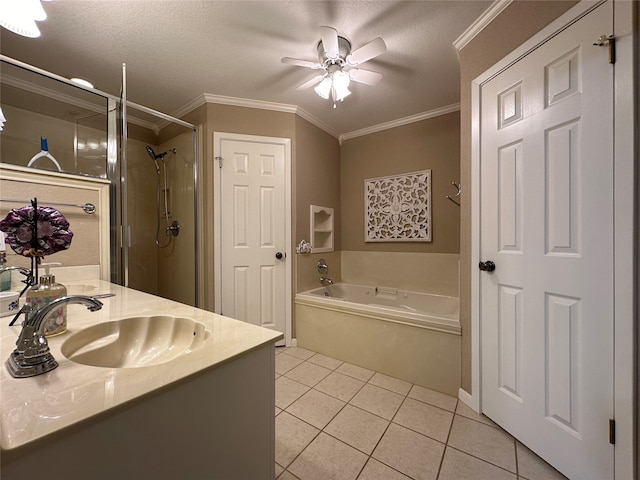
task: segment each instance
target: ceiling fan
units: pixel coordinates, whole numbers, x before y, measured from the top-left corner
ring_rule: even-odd
[[[379,73],[354,67],[386,52],[386,44],[381,38],[377,38],[352,52],[350,42],[345,38],[339,35],[334,28],[323,25],[320,29],[321,39],[317,45],[318,61],[316,62],[286,57],[282,58],[282,63],[325,71],[299,86],[298,91],[315,85],[314,89],[319,96],[325,99],[333,98],[335,109],[335,102],[344,100],[351,93],[348,88],[350,81],[353,81],[369,85],[377,85],[383,76]]]

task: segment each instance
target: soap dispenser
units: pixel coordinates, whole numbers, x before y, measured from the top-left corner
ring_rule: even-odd
[[[6,247],[4,237],[4,233],[0,231],[0,291],[6,291],[11,289],[11,270],[6,269]]]
[[[65,286],[55,282],[55,277],[50,274],[50,267],[62,265],[59,263],[44,263],[40,265],[45,268],[45,274],[40,276],[39,283],[29,288],[26,294],[26,303],[36,310],[41,308],[54,300],[67,294],[67,290]],[[67,326],[66,309],[66,305],[63,305],[50,314],[46,320],[44,326],[44,332],[45,336],[52,336],[60,334],[66,331]]]

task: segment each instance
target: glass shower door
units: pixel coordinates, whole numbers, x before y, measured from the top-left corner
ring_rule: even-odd
[[[196,200],[197,190],[197,131],[193,125],[133,103],[126,101],[126,131],[125,141],[121,146],[120,184],[121,214],[121,266],[119,270],[119,282],[129,287],[193,306],[197,306],[197,204]]]

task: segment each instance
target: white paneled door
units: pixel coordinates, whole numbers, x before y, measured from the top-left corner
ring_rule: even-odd
[[[613,33],[613,4],[606,2],[483,85],[481,89],[481,200],[480,285],[482,388],[482,411],[571,479],[613,479],[614,446],[610,444],[609,421],[613,416],[613,85],[614,66],[609,63],[608,49],[592,45],[601,35]]]
[[[288,143],[272,142],[267,139],[253,139],[241,140],[222,138],[219,144],[219,159],[216,167],[220,169],[220,204],[218,208],[221,216],[221,248],[220,311],[223,315],[284,333],[286,324],[286,243],[285,163]]]

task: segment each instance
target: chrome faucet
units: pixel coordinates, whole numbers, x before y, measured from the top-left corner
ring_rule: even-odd
[[[30,269],[25,267],[17,266],[1,266],[0,271],[8,271],[15,270],[28,277],[32,275],[32,273]]]
[[[54,369],[59,365],[50,352],[47,340],[44,335],[44,322],[50,314],[65,304],[83,304],[92,312],[102,309],[103,303],[91,296],[73,295],[60,297],[41,308],[36,310],[30,305],[25,304],[19,313],[25,313],[25,317],[20,334],[16,343],[16,348],[11,354],[5,364],[10,374],[17,379],[39,375]]]
[[[333,285],[333,280],[330,278],[322,276],[321,278],[320,276],[320,282],[322,286],[326,286]]]

